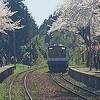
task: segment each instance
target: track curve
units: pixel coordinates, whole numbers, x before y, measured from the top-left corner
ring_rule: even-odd
[[[54,74],[54,73],[50,75],[52,78],[54,82],[67,91],[68,91],[76,95],[80,98],[84,100],[99,100],[99,98],[100,96],[91,91],[85,89],[81,87],[74,84],[68,80],[63,77],[63,74]],[[99,97],[98,98],[98,96],[99,96]]]

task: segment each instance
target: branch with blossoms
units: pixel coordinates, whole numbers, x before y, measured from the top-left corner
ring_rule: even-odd
[[[0,0],[0,33],[5,33],[6,35],[6,30],[14,31],[15,29],[19,29],[24,27],[20,25],[20,20],[18,21],[14,21],[11,19],[11,15],[12,16],[17,12],[13,12],[10,10],[11,9],[7,7],[7,2],[6,4],[2,1],[4,0]]]
[[[55,31],[72,31],[70,32],[78,33],[80,29],[81,30],[83,27],[87,27],[87,26],[90,20],[92,20],[91,26],[94,31],[95,29],[95,32],[91,32],[92,37],[93,36],[97,36],[100,35],[100,22],[99,24],[100,20],[100,0],[65,0],[63,5],[63,9],[62,14],[58,19],[56,22],[54,22],[52,26],[48,32],[49,33],[51,33]],[[94,17],[93,14],[96,13],[96,14]]]

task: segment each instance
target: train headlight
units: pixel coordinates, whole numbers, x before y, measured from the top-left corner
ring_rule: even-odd
[[[64,46],[63,48],[62,46],[62,50],[65,50]]]
[[[49,48],[49,50],[52,50],[54,48]]]

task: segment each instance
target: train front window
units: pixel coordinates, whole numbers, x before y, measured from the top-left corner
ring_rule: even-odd
[[[48,57],[53,58],[62,58],[66,57],[66,48],[62,47],[64,48],[51,48],[53,49],[49,48],[48,51]]]

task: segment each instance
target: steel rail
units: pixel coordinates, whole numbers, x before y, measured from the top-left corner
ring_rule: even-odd
[[[17,77],[26,72],[26,74],[24,76],[24,88],[26,93],[29,98],[29,100],[33,100],[28,90],[26,83],[27,78],[26,78],[28,73],[37,71],[37,70],[45,68],[43,67],[37,67],[39,68],[30,69],[19,73],[14,76],[10,83],[8,93],[9,100],[13,100],[12,97],[12,87]]]
[[[65,78],[64,77],[62,73],[60,76],[62,78],[67,82],[68,82],[74,86],[75,86],[81,89],[90,93],[92,94],[90,95],[100,96],[100,94],[93,92],[90,90],[86,88],[80,86],[76,84],[75,84],[67,79]]]
[[[25,91],[29,99],[29,100],[33,100],[33,99],[28,89],[27,84],[27,78],[28,72],[25,76],[24,81],[24,85]]]
[[[25,91],[29,99],[29,100],[33,100],[32,96],[31,95],[27,86],[27,80],[28,74],[36,71],[45,67],[40,67],[42,68],[37,68],[33,70],[32,70],[27,73],[26,74],[24,78],[24,85]]]
[[[79,94],[74,91],[73,92],[70,88],[66,87],[62,84],[60,84],[62,83],[58,81],[56,77],[55,79],[55,74],[51,74],[50,76],[54,82],[65,90],[68,91],[73,94],[76,95],[84,100],[90,100],[90,99],[84,96]]]
[[[12,87],[16,78],[22,74],[31,70],[32,69],[25,71],[19,73],[14,76],[10,83],[8,93],[9,96],[9,100],[12,100]]]

